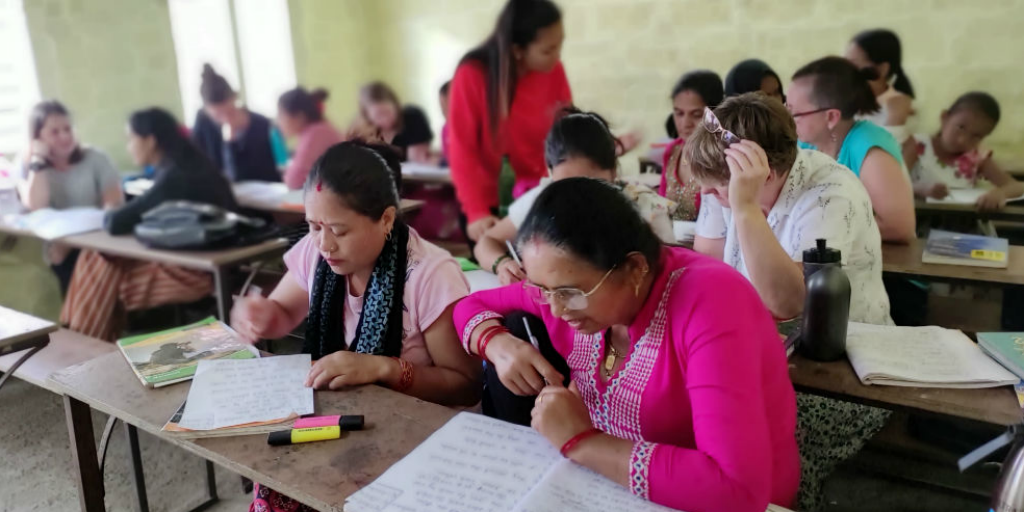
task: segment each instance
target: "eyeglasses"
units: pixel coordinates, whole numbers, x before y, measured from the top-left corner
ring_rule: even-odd
[[[585,292],[577,288],[560,288],[553,290],[549,290],[541,286],[535,284],[528,281],[524,282],[524,287],[535,302],[542,305],[551,304],[555,301],[566,309],[579,311],[587,308],[589,304],[588,298],[598,290],[617,266],[613,266],[589,292]]]
[[[713,134],[720,134],[721,139],[728,144],[740,143],[741,139],[731,132],[723,128],[719,120],[714,113],[709,107],[705,107],[702,125],[704,129]]]
[[[790,110],[791,116],[795,119],[804,116],[818,113],[826,111],[832,109],[829,107],[821,108],[809,111],[802,112],[798,113],[795,113]],[[789,108],[788,104],[786,108]]]

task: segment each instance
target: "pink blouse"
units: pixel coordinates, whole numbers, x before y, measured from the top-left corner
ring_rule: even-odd
[[[307,126],[298,137],[298,142],[294,153],[286,168],[283,179],[288,188],[295,190],[302,188],[315,161],[332,146],[342,141],[342,137],[332,125],[326,119]]]
[[[465,345],[474,329],[485,320],[519,310],[539,316],[546,325],[555,349],[565,357],[595,426],[606,433],[635,443],[629,463],[631,492],[656,503],[691,512],[764,512],[769,502],[784,506],[792,505],[799,483],[799,459],[795,436],[796,404],[784,350],[771,317],[747,279],[725,264],[683,248],[664,248],[655,285],[629,329],[632,346],[621,369],[605,384],[599,378],[604,351],[603,334],[583,335],[530,299],[521,284],[476,293],[458,303],[454,320]]]

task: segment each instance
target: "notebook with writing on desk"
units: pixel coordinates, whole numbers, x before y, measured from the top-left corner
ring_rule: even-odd
[[[413,510],[424,512],[470,512],[501,511],[524,512],[566,512],[604,510],[627,510],[635,512],[658,512],[672,510],[635,496],[627,489],[563,457],[535,430],[464,411],[457,415],[418,447],[369,485],[349,497],[344,508],[344,512],[395,512]],[[770,506],[767,511],[782,511],[786,509]]]
[[[847,336],[847,354],[853,368],[863,384],[964,389],[997,387],[1016,384],[1020,379],[990,358],[961,331],[932,326],[918,327],[903,327],[872,325],[850,322]]]

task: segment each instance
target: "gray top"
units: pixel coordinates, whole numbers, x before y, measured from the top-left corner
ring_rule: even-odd
[[[107,154],[98,149],[90,147],[82,147],[83,159],[64,171],[58,171],[51,168],[46,170],[50,192],[50,208],[63,209],[78,207],[102,207],[103,195],[104,191],[119,183],[121,179],[120,174]],[[22,174],[27,179],[27,173]]]

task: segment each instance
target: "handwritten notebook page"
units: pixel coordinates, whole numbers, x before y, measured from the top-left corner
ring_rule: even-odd
[[[673,510],[636,497],[626,488],[613,482],[602,476],[563,458],[555,462],[539,483],[515,508],[513,512],[535,512],[598,511],[667,512]]]
[[[533,430],[472,413],[460,413],[404,458],[389,469],[373,483],[349,497],[344,508],[345,512],[382,512],[415,511],[476,512],[511,511],[523,495],[533,488],[547,470],[561,455]]]
[[[293,416],[314,413],[313,389],[303,385],[311,367],[310,354],[292,355],[240,360],[204,360],[199,362],[179,425],[190,430],[210,430],[257,422],[284,420]]]
[[[24,229],[32,231],[38,237],[48,241],[52,241],[70,235],[95,231],[102,229],[105,212],[97,208],[80,207],[61,210],[43,209],[24,215],[20,219],[20,224]]]
[[[848,330],[847,349],[850,362],[861,381],[865,384],[946,388],[981,388],[1011,385],[1019,381],[1017,377],[990,358],[962,332],[935,326],[917,327],[899,327],[870,325],[850,322]]]

